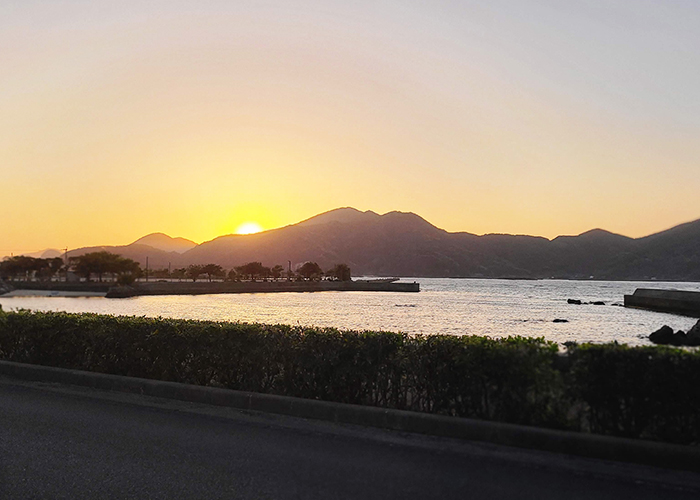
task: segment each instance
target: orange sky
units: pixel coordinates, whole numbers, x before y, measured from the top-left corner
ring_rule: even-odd
[[[157,230],[201,242],[231,232],[248,220],[267,228],[283,226],[343,205],[382,213],[393,210],[410,211],[449,231],[524,233],[552,237],[600,227],[631,236],[641,236],[700,217],[700,34],[700,9],[695,2],[566,2],[424,2],[225,2],[221,1],[75,2],[28,1],[0,7],[0,183],[0,255],[43,249],[126,243]]]

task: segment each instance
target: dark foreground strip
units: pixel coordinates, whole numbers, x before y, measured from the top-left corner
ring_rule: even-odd
[[[314,419],[445,437],[487,442],[509,446],[541,450],[593,458],[635,463],[667,468],[700,472],[700,447],[675,445],[662,443],[546,429],[503,423],[338,403],[224,389],[42,366],[0,361],[0,374],[24,380],[51,382],[83,386],[105,390],[126,392],[171,399]]]

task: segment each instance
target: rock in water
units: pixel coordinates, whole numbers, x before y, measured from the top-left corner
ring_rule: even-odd
[[[565,319],[560,319],[558,318],[553,320],[554,323],[568,323],[569,321]]]
[[[700,320],[686,333],[686,344],[690,346],[700,346]]]
[[[605,302],[603,301],[595,301],[590,303],[593,305],[605,305]]]
[[[648,338],[652,342],[656,344],[668,345],[674,342],[674,333],[672,328],[667,325],[665,325],[658,330],[650,334]]]
[[[567,301],[568,304],[580,305],[582,304],[581,300],[577,299],[573,299],[569,298]]]
[[[687,345],[687,338],[686,333],[682,331],[678,331],[675,335],[674,333],[672,340],[671,345],[678,346],[682,346]]]
[[[13,290],[13,287],[3,280],[0,280],[0,295],[2,295],[9,292]]]

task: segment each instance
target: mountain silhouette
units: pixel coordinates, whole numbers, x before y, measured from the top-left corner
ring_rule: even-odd
[[[71,255],[102,249],[118,253],[144,264],[148,255],[150,268],[196,264],[216,263],[228,268],[252,261],[259,261],[268,266],[280,264],[286,267],[288,260],[295,266],[312,260],[325,269],[339,263],[347,263],[355,275],[427,277],[544,278],[632,280],[700,280],[700,220],[645,237],[634,239],[596,228],[576,236],[560,236],[553,239],[522,235],[496,234],[477,235],[465,232],[448,232],[435,226],[416,214],[396,211],[380,215],[374,212],[345,207],[329,211],[295,224],[255,234],[222,236],[183,251],[157,233],[140,239],[130,245],[119,247],[96,247],[71,251]]]
[[[163,233],[152,233],[139,239],[132,243],[134,245],[145,245],[168,252],[172,252],[183,253],[198,245],[195,242],[181,237],[173,238]]]

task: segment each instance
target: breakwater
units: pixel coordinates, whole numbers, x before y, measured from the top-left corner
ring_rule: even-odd
[[[238,293],[264,293],[297,292],[348,291],[409,292],[420,292],[420,283],[413,283],[342,281],[261,281],[259,282],[165,282],[141,283],[132,287],[122,287],[110,289],[107,296],[113,298],[148,295],[192,295]]]
[[[246,293],[311,292],[334,291],[415,292],[420,291],[420,284],[416,282],[410,283],[403,283],[379,281],[274,281],[216,282],[201,281],[197,282],[138,282],[131,286],[115,286],[111,283],[41,282],[11,282],[11,289],[20,290],[36,290],[82,292],[105,292],[108,298],[120,298],[149,295],[192,295]]]
[[[695,317],[700,317],[700,292],[675,290],[651,289],[639,288],[631,295],[624,295],[624,303],[625,307],[630,307],[646,309],[661,312],[675,313]]]
[[[105,293],[115,284],[106,282],[79,282],[71,281],[67,282],[63,281],[4,281],[0,283],[0,295],[16,290],[58,291],[69,292],[82,292]]]

